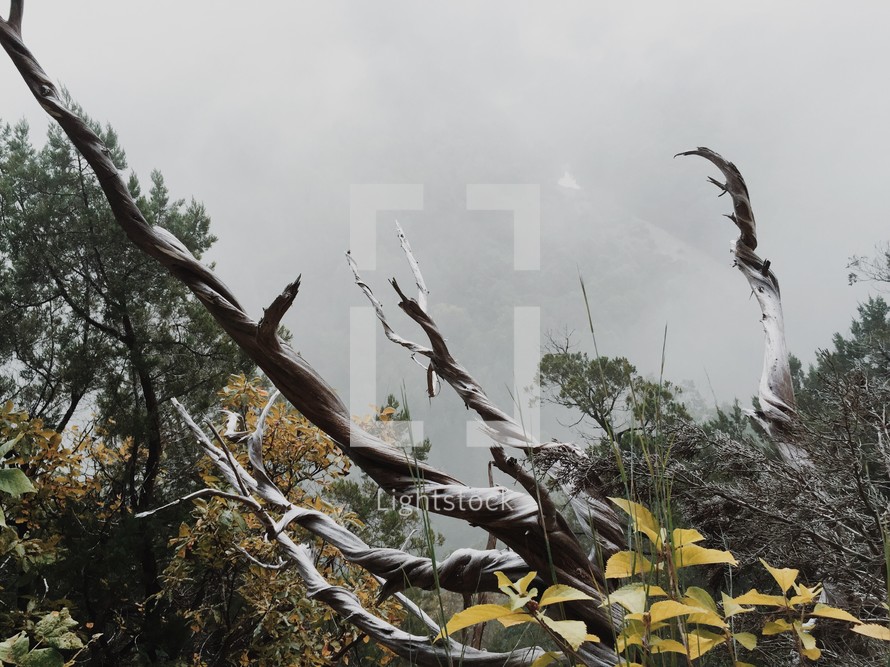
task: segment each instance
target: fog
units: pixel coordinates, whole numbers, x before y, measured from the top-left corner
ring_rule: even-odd
[[[294,333],[294,345],[346,398],[350,391],[350,307],[367,305],[353,284],[343,251],[377,268],[363,272],[404,336],[421,340],[421,333],[399,314],[387,278],[395,275],[406,288],[412,281],[393,229],[397,217],[411,242],[431,292],[430,307],[459,359],[504,406],[527,379],[512,377],[514,307],[540,308],[540,335],[572,329],[580,349],[592,351],[578,274],[585,279],[600,354],[628,356],[644,374],[659,376],[664,346],[664,376],[693,384],[707,405],[749,399],[756,391],[763,351],[758,307],[730,258],[730,202],[704,180],[717,171],[700,158],[672,158],[679,151],[706,145],[735,162],[748,180],[763,254],[781,281],[789,347],[807,363],[837,330],[845,330],[869,286],[847,286],[847,259],[889,239],[883,203],[888,175],[890,97],[878,74],[890,60],[887,3],[770,2],[722,3],[315,2],[255,3],[91,0],[76,2],[29,2],[24,21],[25,40],[47,71],[96,119],[114,125],[134,171],[146,182],[151,169],[161,169],[174,196],[203,200],[219,240],[207,258],[257,318],[286,283],[302,273],[302,292],[284,322]],[[432,459],[472,484],[484,482],[486,451],[465,448],[466,412],[448,389],[430,403],[424,396],[425,374],[376,330],[377,402],[406,384],[413,411],[434,443]],[[510,212],[468,210],[467,187],[480,184],[532,184],[540,187],[540,270],[514,270]],[[369,247],[350,248],[350,188],[363,184],[422,185],[422,210],[379,212],[374,258]],[[7,59],[0,67],[0,119],[28,119],[39,142],[48,122]],[[541,437],[567,437],[555,414],[544,412]]]

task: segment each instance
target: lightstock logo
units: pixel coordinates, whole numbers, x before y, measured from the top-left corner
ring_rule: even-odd
[[[470,211],[507,211],[512,213],[513,239],[513,271],[540,271],[541,224],[540,186],[527,184],[469,184],[466,189],[466,209]],[[424,186],[417,184],[359,184],[350,187],[349,240],[357,271],[377,269],[377,225],[379,212],[423,211]],[[540,440],[540,406],[538,385],[535,381],[540,360],[540,306],[514,306],[513,329],[513,416],[531,439]],[[373,306],[355,306],[350,311],[350,367],[349,408],[352,415],[363,415],[371,405],[380,405],[377,394],[376,328],[378,324]],[[466,422],[466,447],[487,447],[492,444],[481,428],[483,422],[477,420]],[[399,439],[407,446],[421,443],[424,438],[423,421],[416,420],[402,425],[403,437]]]

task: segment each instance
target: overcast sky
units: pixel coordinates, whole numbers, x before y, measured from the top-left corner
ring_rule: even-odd
[[[392,274],[411,284],[390,226],[398,214],[425,271],[432,307],[459,358],[499,397],[509,401],[513,307],[541,307],[541,332],[570,328],[590,348],[577,273],[586,279],[601,354],[628,356],[646,374],[658,375],[664,327],[668,326],[665,376],[693,383],[709,404],[755,394],[763,355],[759,313],[742,276],[730,267],[729,244],[736,231],[722,215],[731,207],[704,178],[718,173],[701,158],[671,159],[678,151],[707,145],[735,162],[747,179],[757,220],[761,255],[770,259],[782,286],[790,348],[807,362],[836,330],[845,330],[868,286],[847,287],[846,260],[890,239],[886,216],[890,99],[884,79],[890,58],[890,4],[882,2],[611,3],[601,2],[277,2],[54,0],[27,4],[24,38],[52,78],[63,84],[93,117],[116,127],[132,168],[146,182],[151,168],[161,169],[174,195],[205,201],[219,241],[209,257],[255,316],[295,274],[303,274],[303,291],[285,322],[295,333],[295,345],[344,395],[348,393],[350,306],[363,305],[342,256],[349,245],[350,185],[401,182],[423,185],[424,210],[379,215],[377,269],[364,275],[390,310],[396,307],[385,280]],[[467,185],[493,183],[539,184],[541,194],[541,271],[515,272],[510,215],[467,211]],[[0,65],[0,117],[6,121],[28,118],[40,141],[47,121],[9,62]],[[405,379],[412,391],[424,385],[421,371],[377,334],[379,399]],[[452,396],[443,395],[431,409],[419,392],[413,406],[432,422],[461,412]],[[417,333],[391,312],[405,336]],[[466,476],[483,481],[464,461]]]

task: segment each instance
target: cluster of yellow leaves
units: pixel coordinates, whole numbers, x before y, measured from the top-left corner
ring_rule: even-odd
[[[539,598],[537,588],[528,589],[538,572],[530,572],[516,582],[511,582],[500,570],[496,574],[499,584],[499,590],[509,598],[506,604],[485,604],[475,605],[453,615],[434,641],[450,635],[459,630],[481,623],[496,620],[505,627],[529,623],[540,625],[558,643],[577,651],[584,642],[600,642],[598,636],[588,633],[584,622],[576,620],[555,620],[541,611],[550,605],[579,600],[593,600],[590,596],[570,586],[559,584],[548,587]],[[531,667],[542,667],[558,659],[559,654],[548,652],[537,659]]]
[[[27,413],[15,410],[11,401],[0,408],[0,459],[5,468],[17,470],[29,481],[29,492],[16,499],[15,510],[17,524],[31,530],[45,525],[49,514],[56,515],[89,496],[99,499],[102,486],[95,473],[97,468],[105,463],[105,453],[101,447],[94,447],[91,439],[72,431],[73,444],[64,443],[61,435],[43,425],[41,419],[30,419]]]
[[[720,608],[707,591],[691,585],[680,592],[676,572],[682,568],[697,565],[723,564],[738,565],[730,551],[703,548],[697,544],[705,539],[697,530],[675,529],[669,535],[649,510],[641,505],[621,498],[610,499],[631,517],[632,531],[646,536],[647,542],[636,551],[623,551],[612,556],[607,563],[606,578],[625,578],[643,575],[646,579],[662,575],[670,584],[667,590],[653,583],[630,583],[610,593],[607,604],[619,604],[625,611],[622,629],[618,634],[616,648],[621,653],[635,652],[644,656],[662,653],[679,653],[693,660],[722,645],[726,646],[736,667],[754,667],[736,659],[738,644],[750,651],[757,647],[757,636],[748,632],[733,632],[728,621],[735,615],[754,611],[757,606],[769,607],[772,616],[784,616],[767,621],[760,632],[768,636],[789,632],[794,634],[800,655],[812,660],[820,659],[821,653],[811,632],[816,617],[854,623],[853,632],[890,642],[890,629],[881,625],[864,623],[848,612],[818,602],[821,586],[807,587],[797,582],[798,569],[775,568],[760,560],[781,589],[781,595],[763,594],[754,589],[734,598],[722,592]],[[626,657],[620,664],[625,667],[641,667]],[[668,637],[657,634],[662,629],[668,629]],[[651,598],[667,598],[652,602]]]
[[[328,485],[333,479],[347,475],[351,463],[338,449],[330,438],[284,401],[280,400],[273,407],[266,419],[262,449],[266,468],[272,480],[293,502],[305,504],[307,494],[314,495],[310,491]],[[230,382],[220,393],[221,407],[238,416],[239,430],[245,433],[254,431],[258,417],[270,396],[259,378],[248,379],[244,374],[230,377]],[[215,485],[218,481],[215,469],[205,460],[201,473],[206,484]],[[234,453],[242,464],[249,468],[246,446],[242,445]]]

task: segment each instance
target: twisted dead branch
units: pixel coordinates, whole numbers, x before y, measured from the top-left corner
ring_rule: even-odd
[[[768,260],[763,260],[754,252],[757,247],[756,226],[747,186],[737,167],[712,150],[700,146],[699,148],[677,154],[681,156],[697,155],[711,161],[724,175],[726,182],[722,183],[709,176],[709,181],[722,190],[721,194],[729,193],[732,199],[734,212],[726,215],[739,229],[741,235],[732,245],[735,264],[746,278],[761,310],[761,320],[765,335],[764,361],[759,390],[760,409],[749,413],[783,448],[786,458],[796,459],[795,448],[788,443],[796,418],[796,406],[784,330],[784,321],[779,284]]]
[[[451,664],[454,656],[471,665],[526,665],[544,653],[542,649],[533,647],[506,654],[489,653],[469,648],[452,639],[446,644],[430,644],[429,637],[409,634],[400,630],[366,610],[354,594],[328,583],[316,568],[308,546],[294,542],[287,532],[290,525],[295,523],[339,549],[345,559],[366,569],[381,583],[380,599],[393,594],[403,606],[423,622],[436,637],[440,627],[412,601],[398,591],[407,584],[429,589],[435,587],[431,560],[410,555],[396,549],[374,549],[324,513],[292,505],[268,477],[262,463],[261,448],[266,418],[278,397],[277,393],[272,396],[259,416],[255,429],[248,437],[248,452],[252,475],[228,451],[212,442],[178,401],[172,400],[175,408],[202,448],[234,490],[224,491],[214,488],[204,488],[163,506],[138,514],[137,519],[150,516],[173,506],[203,497],[216,497],[242,505],[259,519],[265,528],[267,539],[276,541],[287,562],[295,566],[307,588],[307,595],[322,601],[383,645],[415,664],[430,665]],[[440,586],[448,581],[453,590],[474,592],[480,582],[471,580],[473,576],[496,580],[493,571],[481,572],[476,566],[487,554],[466,549],[455,552],[437,566]],[[493,566],[500,570],[504,556],[513,560],[512,576],[521,576],[529,569],[515,553],[490,551]],[[282,564],[266,565],[238,546],[250,562],[270,569],[281,569]],[[283,515],[277,521],[268,508],[270,506],[283,510]]]
[[[292,404],[327,435],[380,486],[403,501],[480,526],[515,551],[530,568],[554,574],[557,581],[577,588],[602,601],[603,589],[577,539],[562,521],[552,534],[539,522],[539,506],[532,496],[504,488],[473,488],[426,463],[406,460],[402,453],[354,425],[344,404],[314,368],[277,335],[277,326],[297,295],[299,279],[286,287],[257,323],[249,317],[228,287],[203,265],[168,231],[148,224],[99,137],[62,102],[57,89],[21,39],[23,0],[13,0],[8,20],[0,21],[0,42],[42,108],[55,119],[94,172],[119,226],[136,246],[163,265],[178,280],[188,287],[230,337],[247,353]],[[424,664],[432,664],[441,657],[427,639],[404,634],[363,611],[349,592],[329,586],[311,565],[306,547],[296,545],[282,532],[272,533],[296,564],[310,594],[323,600],[383,645],[417,654]],[[403,309],[424,328],[432,342],[437,372],[447,373],[449,381],[488,423],[505,422],[499,438],[521,445],[526,439],[511,419],[488,402],[484,394],[450,356],[439,333],[417,302],[403,296]],[[588,623],[589,631],[606,638],[612,637],[613,618],[594,603],[572,605],[573,616]],[[584,653],[589,665],[614,665],[615,655],[609,645],[594,645]],[[467,552],[469,571],[490,572],[494,565],[491,557]],[[232,480],[236,488],[247,479],[233,466]],[[251,490],[271,492],[267,485],[254,479]],[[553,563],[546,557],[540,545],[552,544]],[[216,465],[229,465],[224,451],[214,457]],[[514,567],[517,562],[511,555],[498,564]],[[488,654],[482,654],[478,664],[487,664]],[[524,657],[508,664],[527,664]]]

